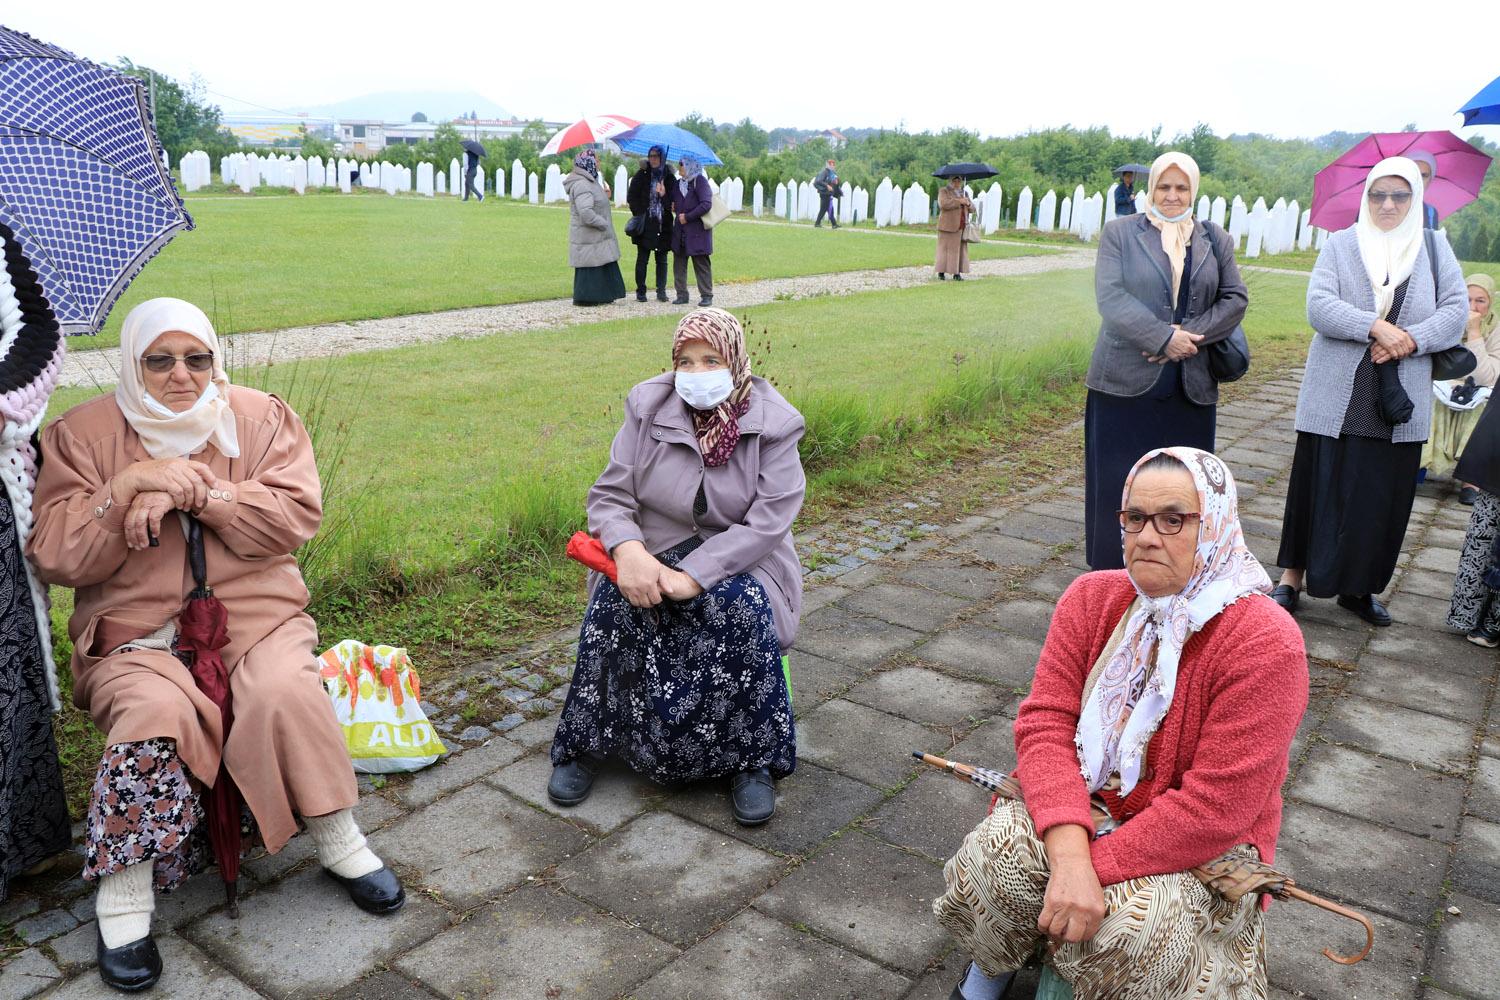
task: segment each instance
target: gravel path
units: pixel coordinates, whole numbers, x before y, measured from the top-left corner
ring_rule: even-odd
[[[586,308],[574,306],[569,299],[546,300],[226,336],[224,346],[233,366],[259,366],[274,356],[278,364],[301,358],[335,356],[454,339],[470,339],[494,334],[553,329],[624,318],[680,314],[684,308],[656,302],[638,303],[632,296],[613,304]],[[929,266],[843,272],[725,284],[716,287],[715,304],[728,309],[739,309],[775,301],[849,294],[927,284],[936,280]],[[1045,251],[1034,256],[972,262],[972,278],[1024,275],[1093,267],[1092,250]],[[119,362],[118,348],[72,352],[65,360],[60,384],[73,387],[106,386],[114,384]]]

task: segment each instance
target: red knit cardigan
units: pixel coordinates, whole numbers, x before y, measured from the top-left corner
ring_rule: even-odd
[[[1281,786],[1288,772],[1290,744],[1307,706],[1309,681],[1304,641],[1293,619],[1265,595],[1249,595],[1226,608],[1187,642],[1180,662],[1172,704],[1149,745],[1140,781],[1120,806],[1128,823],[1091,843],[1093,867],[1102,885],[1186,870],[1217,857],[1238,844],[1252,843],[1267,863],[1273,861],[1282,815]],[[1015,728],[1019,780],[1038,835],[1057,825],[1078,824],[1093,832],[1088,793],[1081,773],[1074,740],[1086,678],[1136,593],[1125,571],[1100,571],[1078,577],[1059,600],[1029,694],[1019,708]]]

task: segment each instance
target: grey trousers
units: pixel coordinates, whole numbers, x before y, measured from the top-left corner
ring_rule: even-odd
[[[711,301],[713,294],[713,287],[711,263],[711,257],[706,255],[695,255],[691,257],[699,298]],[[677,298],[688,297],[687,280],[688,254],[673,253],[673,274]]]

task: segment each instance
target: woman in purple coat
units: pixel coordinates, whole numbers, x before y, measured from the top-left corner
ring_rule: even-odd
[[[705,308],[712,305],[713,293],[711,258],[713,251],[713,231],[703,225],[701,218],[711,209],[713,191],[699,161],[685,155],[679,162],[679,176],[672,196],[677,222],[672,231],[673,269],[676,294],[675,305],[689,304],[687,285],[687,264],[691,258],[700,299],[699,306]]]
[[[775,811],[774,779],[791,774],[796,764],[795,730],[782,654],[795,640],[801,605],[801,573],[790,530],[804,498],[805,479],[798,452],[804,419],[767,381],[751,376],[741,326],[728,312],[711,308],[692,311],[678,324],[672,351],[674,372],[641,382],[627,396],[624,423],[613,442],[609,463],[588,495],[589,530],[615,558],[619,583],[594,574],[572,682],[554,739],[548,796],[561,806],[582,803],[607,755],[616,754],[638,772],[665,785],[729,777],[735,819],[746,826],[765,823]]]

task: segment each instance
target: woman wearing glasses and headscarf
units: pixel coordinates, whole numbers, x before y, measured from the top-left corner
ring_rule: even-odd
[[[574,305],[593,305],[609,303],[624,297],[627,291],[619,268],[620,251],[612,220],[609,194],[599,177],[597,157],[593,150],[586,150],[575,158],[574,168],[562,182],[570,202],[569,261],[575,272],[573,299]]]
[[[673,215],[672,199],[677,182],[665,160],[665,150],[660,146],[651,146],[647,156],[631,179],[627,191],[627,202],[638,227],[631,237],[637,248],[635,267],[636,299],[642,302],[646,301],[648,269],[653,253],[655,257],[655,284],[657,301],[668,302],[666,290],[667,258],[671,247]]]
[[[405,901],[397,876],[370,851],[351,813],[358,794],[342,731],[323,690],[315,657],[317,626],[304,610],[309,597],[293,552],[315,534],[322,516],[321,491],[311,443],[298,417],[277,397],[228,382],[215,330],[200,309],[179,299],[157,298],[135,306],[122,324],[120,380],[114,392],[77,406],[48,425],[41,438],[44,456],[28,553],[44,581],[72,588],[73,698],[106,736],[86,818],[84,878],[97,884],[99,972],[107,984],[125,990],[145,989],[160,975],[161,961],[150,932],[155,890],[171,892],[202,864],[205,826],[200,790],[216,781],[222,761],[241,792],[255,830],[270,852],[278,852],[305,822],[314,839],[320,863],[362,909],[392,912]],[[194,584],[188,568],[186,514],[201,523],[209,581],[229,615],[229,643],[220,651],[229,674],[234,720],[226,739],[219,707],[201,692],[177,655],[178,617]]]
[[[1149,175],[1147,212],[1108,223],[1102,231],[1096,266],[1096,299],[1102,323],[1086,378],[1086,560],[1092,569],[1121,568],[1115,509],[1125,477],[1137,457],[1154,448],[1183,444],[1209,451],[1215,448],[1217,384],[1208,362],[1207,346],[1232,335],[1247,309],[1248,295],[1235,263],[1233,239],[1220,227],[1192,216],[1200,178],[1195,160],[1183,153],[1169,152],[1157,158]]]
[[[1308,670],[1303,639],[1296,624],[1266,597],[1271,581],[1243,540],[1234,479],[1220,458],[1195,448],[1172,447],[1147,453],[1130,470],[1115,514],[1126,570],[1084,574],[1059,599],[1028,695],[1015,720],[1016,771],[1024,801],[1003,797],[944,867],[946,890],[933,909],[975,959],[957,993],[966,1000],[996,1000],[1010,975],[1046,944],[1050,963],[1080,1000],[1156,1000],[1171,997],[1264,997],[1267,988],[1262,908],[1254,893],[1231,899],[1204,884],[1190,870],[1227,855],[1273,863],[1282,816],[1281,786],[1289,770],[1289,748],[1308,701]]]
[[[1380,161],[1368,174],[1356,224],[1329,237],[1311,274],[1307,296],[1308,321],[1314,329],[1296,411],[1297,441],[1288,487],[1278,564],[1284,569],[1272,597],[1290,612],[1297,608],[1300,590],[1319,598],[1337,597],[1339,605],[1377,627],[1391,624],[1391,615],[1378,598],[1391,580],[1410,517],[1422,451],[1430,427],[1431,353],[1458,345],[1470,309],[1462,272],[1446,239],[1431,239],[1437,260],[1430,257],[1421,214],[1423,184],[1416,164],[1403,156]],[[1377,367],[1397,364],[1397,379],[1382,379]],[[1404,391],[1404,413],[1392,405],[1391,390]]]
[[[691,259],[700,300],[699,308],[712,306],[713,288],[711,257],[714,247],[714,232],[702,224],[701,218],[712,208],[713,191],[699,161],[689,156],[683,156],[679,163],[679,174],[672,197],[676,218],[672,234],[674,284],[676,293],[675,304],[688,305],[687,266]]]
[[[573,678],[552,746],[553,773],[547,789],[552,800],[567,807],[584,801],[607,756],[615,755],[649,779],[668,785],[728,778],[735,819],[746,826],[765,823],[775,810],[774,780],[790,775],[796,764],[795,732],[783,656],[797,635],[801,602],[801,573],[790,530],[804,497],[805,479],[798,452],[804,419],[768,382],[751,374],[741,326],[731,314],[712,308],[692,311],[680,321],[671,346],[673,371],[638,384],[626,398],[624,423],[614,439],[609,462],[587,497],[589,530],[611,554],[618,568],[618,584],[594,573]]]

